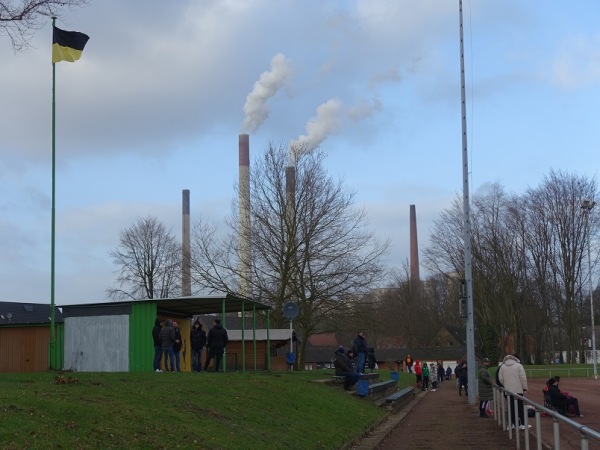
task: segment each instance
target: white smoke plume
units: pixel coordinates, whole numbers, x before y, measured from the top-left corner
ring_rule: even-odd
[[[269,115],[270,111],[266,103],[269,99],[275,95],[278,90],[286,84],[292,75],[291,60],[286,58],[283,54],[279,53],[273,57],[271,64],[271,70],[263,72],[254,84],[252,92],[247,95],[245,104],[243,109],[246,115],[242,127],[244,131],[255,132]]]
[[[304,153],[310,153],[319,145],[331,134],[335,134],[341,126],[341,121],[340,116],[343,104],[338,98],[329,100],[318,107],[316,117],[311,118],[306,126],[307,134],[299,136],[296,140],[291,142],[290,147],[290,159],[294,161],[297,154]]]

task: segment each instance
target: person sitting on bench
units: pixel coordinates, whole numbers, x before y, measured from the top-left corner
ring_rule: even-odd
[[[567,410],[569,409],[569,406],[573,406],[576,417],[583,417],[580,413],[580,411],[577,398],[567,396],[561,393],[556,382],[555,378],[550,378],[547,383],[549,393],[552,405],[558,408],[563,407]]]
[[[335,372],[336,376],[344,376],[344,389],[349,390],[360,379],[360,375],[354,372],[353,367],[351,362],[346,355],[342,346],[341,345],[335,353],[335,358],[334,362]]]

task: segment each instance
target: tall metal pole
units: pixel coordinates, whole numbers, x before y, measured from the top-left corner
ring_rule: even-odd
[[[55,94],[56,90],[55,75],[55,64],[53,61],[52,66],[52,117],[51,140],[52,144],[51,165],[51,262],[50,303],[50,321],[49,360],[49,365],[51,369],[58,369],[57,361],[56,342],[55,313],[55,221],[56,199],[55,178],[56,154],[55,145],[56,141],[55,122]],[[52,16],[52,28],[54,33],[56,17]]]
[[[588,200],[584,200],[581,207],[584,211],[586,219],[587,246],[588,258],[588,268],[589,286],[590,296],[591,318],[591,326],[592,350],[593,366],[594,378],[598,380],[597,365],[596,343],[595,334],[594,308],[593,299],[593,289],[591,263],[591,242],[589,222],[589,216],[596,203]]]
[[[475,381],[475,377],[476,369],[475,364],[474,341],[474,327],[472,285],[472,263],[471,238],[470,205],[468,176],[469,178],[468,162],[467,139],[466,106],[465,83],[464,56],[463,27],[463,17],[462,0],[459,0],[460,55],[461,102],[462,130],[462,152],[463,174],[463,206],[464,224],[463,228],[466,295],[467,318],[466,325],[467,351],[468,384],[470,388],[468,391],[468,400],[469,404],[476,404]]]

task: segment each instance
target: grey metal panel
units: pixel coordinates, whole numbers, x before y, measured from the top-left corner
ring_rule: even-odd
[[[62,306],[63,317],[96,316],[103,316],[116,315],[131,314],[131,302],[121,304],[117,304],[113,303],[109,304],[93,305],[78,305]]]
[[[64,348],[64,369],[85,372],[129,372],[129,315],[118,316],[112,315],[110,316],[80,317],[65,317]]]

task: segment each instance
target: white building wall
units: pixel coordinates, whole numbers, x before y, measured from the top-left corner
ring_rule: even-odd
[[[69,317],[64,319],[64,369],[82,372],[127,372],[129,368],[129,315],[113,315],[109,316]]]

